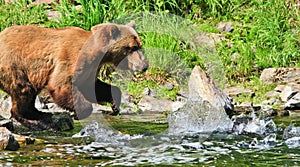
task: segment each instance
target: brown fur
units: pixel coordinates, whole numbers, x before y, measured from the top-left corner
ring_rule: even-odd
[[[61,107],[76,112],[76,117],[81,119],[89,116],[92,110],[92,103],[101,103],[104,101],[111,102],[114,114],[118,114],[121,95],[120,89],[102,82],[96,78],[100,66],[105,63],[110,63],[122,69],[129,69],[137,71],[145,71],[148,65],[140,49],[142,44],[137,34],[134,29],[134,22],[127,25],[107,24],[100,24],[92,27],[92,31],[86,31],[82,29],[74,27],[70,27],[59,29],[40,28],[35,26],[13,26],[6,29],[0,33],[0,88],[9,94],[12,98],[12,117],[25,124],[30,124],[36,120],[45,119],[50,122],[48,116],[36,110],[34,104],[36,96],[42,89],[46,88],[52,97],[55,103]]]

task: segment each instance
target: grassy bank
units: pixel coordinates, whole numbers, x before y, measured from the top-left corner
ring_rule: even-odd
[[[245,0],[186,0],[182,1],[176,0],[147,0],[143,1],[127,0],[114,0],[110,1],[98,0],[76,0],[75,5],[62,0],[60,4],[54,4],[51,6],[42,4],[37,6],[31,5],[30,1],[21,0],[7,5],[0,1],[0,31],[12,25],[22,25],[35,24],[47,27],[55,27],[76,26],[89,30],[93,25],[104,22],[112,22],[125,18],[135,19],[134,14],[152,11],[176,15],[186,21],[186,25],[193,25],[178,30],[185,32],[190,31],[188,28],[192,27],[196,32],[215,33],[221,34],[225,39],[217,44],[215,53],[199,51],[189,43],[189,39],[180,36],[180,32],[171,33],[147,32],[139,32],[144,44],[146,55],[150,62],[151,67],[147,73],[133,75],[129,85],[123,88],[136,96],[142,92],[145,87],[156,88],[167,98],[174,99],[175,96],[186,77],[195,65],[199,65],[204,68],[208,61],[222,60],[214,63],[220,65],[222,69],[212,73],[223,75],[232,83],[243,83],[258,78],[262,69],[270,67],[300,67],[299,44],[299,6],[294,1],[286,0],[272,0],[268,1],[260,0],[251,1]],[[232,22],[233,31],[227,32],[222,32],[215,27],[220,22]],[[58,19],[49,19],[47,16],[50,10],[59,11],[61,14]],[[172,82],[175,88],[171,90],[164,90],[163,85],[168,82]],[[182,25],[167,25],[164,29],[171,29]],[[140,88],[134,85],[137,80],[141,84]],[[121,83],[122,77],[117,77],[117,81]],[[138,25],[142,23],[137,20]],[[219,75],[214,78],[220,78]],[[81,4],[81,8],[77,7]],[[194,36],[198,34],[191,34]]]

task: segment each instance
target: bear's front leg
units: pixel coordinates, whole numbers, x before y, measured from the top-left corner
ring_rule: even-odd
[[[47,89],[52,97],[53,101],[59,106],[72,112],[74,112],[74,119],[80,120],[86,118],[91,115],[93,109],[92,104],[92,103],[87,100],[86,99],[78,88],[77,86],[73,85],[74,86],[68,85],[64,85],[64,87],[59,89],[52,88],[48,86]]]
[[[73,88],[73,94],[74,112],[74,118],[78,120],[86,118],[92,114],[93,109],[92,104],[88,101],[86,99],[83,95],[78,89],[75,85]]]
[[[120,111],[119,107],[121,102],[121,92],[119,88],[115,86],[110,85],[101,81],[98,79],[97,78],[95,85],[95,91],[96,95],[97,103],[100,104],[104,102],[108,102],[111,103],[111,107],[113,111],[111,114],[112,115],[118,115]]]

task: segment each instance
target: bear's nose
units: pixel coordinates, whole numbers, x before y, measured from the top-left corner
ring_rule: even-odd
[[[142,72],[145,72],[148,68],[149,66],[147,62],[143,65]]]

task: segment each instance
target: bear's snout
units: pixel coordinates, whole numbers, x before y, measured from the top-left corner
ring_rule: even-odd
[[[148,69],[149,65],[148,62],[145,62],[143,66],[141,71],[144,72]]]

